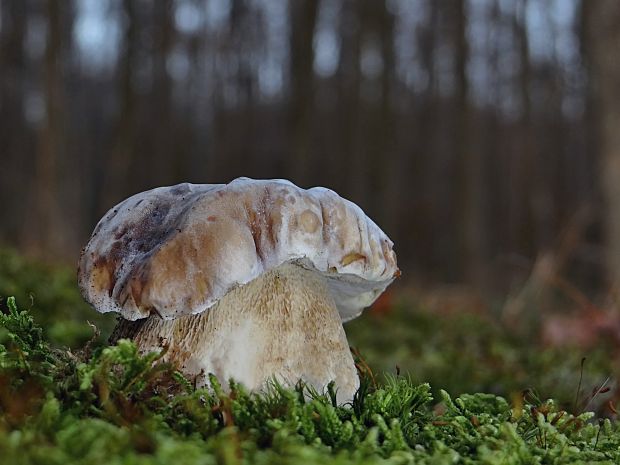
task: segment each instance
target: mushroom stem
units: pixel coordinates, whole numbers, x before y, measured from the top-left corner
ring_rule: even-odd
[[[169,347],[164,359],[177,364],[184,373],[190,376],[201,376],[197,383],[205,385],[205,374],[212,373],[224,384],[231,378],[252,390],[261,389],[270,378],[274,377],[286,385],[294,385],[300,378],[321,392],[332,379],[338,388],[337,397],[339,402],[349,402],[360,384],[338,311],[328,289],[324,277],[294,264],[287,263],[265,273],[249,283],[232,290],[210,309],[199,314],[181,317],[174,320],[163,320],[156,315],[135,322],[120,320],[111,338],[111,343],[123,337],[133,339],[142,352],[161,349],[162,342]]]

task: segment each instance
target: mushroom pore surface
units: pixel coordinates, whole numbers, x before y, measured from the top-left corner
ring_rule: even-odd
[[[198,385],[205,384],[207,373],[213,373],[223,383],[232,378],[251,389],[261,389],[273,376],[285,385],[294,385],[300,378],[321,392],[331,380],[336,382],[338,403],[350,401],[359,385],[359,381],[338,310],[328,289],[326,279],[321,274],[292,263],[286,263],[267,272],[245,285],[237,287],[223,297],[208,312],[180,317],[174,320],[164,320],[155,315],[136,321],[120,320],[111,339],[129,338],[134,340],[141,351],[160,350],[163,343],[168,346],[164,359],[178,364],[181,370],[188,375],[197,376]]]

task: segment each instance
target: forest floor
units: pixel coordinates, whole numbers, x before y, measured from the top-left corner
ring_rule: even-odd
[[[0,439],[0,464],[216,464],[312,464],[387,463],[391,464],[620,463],[620,424],[617,419],[619,354],[614,328],[604,325],[593,339],[566,335],[563,341],[548,337],[550,324],[564,325],[533,310],[507,322],[491,307],[465,304],[441,305],[406,291],[396,292],[345,327],[359,364],[362,386],[351,405],[337,406],[333,390],[318,394],[301,385],[291,390],[274,384],[268,393],[252,394],[235,385],[229,394],[221,390],[214,379],[211,389],[196,389],[174,367],[160,361],[156,355],[140,356],[128,340],[108,348],[105,342],[115,318],[96,314],[83,302],[76,289],[74,271],[29,261],[10,251],[0,250]]]

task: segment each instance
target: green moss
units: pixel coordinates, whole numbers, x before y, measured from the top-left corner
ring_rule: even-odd
[[[552,401],[541,401],[531,394],[515,405],[493,394],[467,394],[454,398],[444,391],[433,401],[429,384],[418,384],[405,377],[387,376],[377,385],[363,372],[362,388],[351,405],[335,405],[333,387],[323,394],[301,385],[289,390],[274,382],[265,393],[251,393],[232,381],[230,392],[224,392],[214,378],[210,389],[197,389],[170,365],[162,362],[157,354],[140,355],[132,343],[123,339],[116,346],[76,351],[53,348],[28,312],[18,310],[10,298],[7,312],[0,319],[0,462],[15,464],[223,464],[448,464],[617,463],[620,459],[620,431],[616,422],[592,420],[592,414],[571,415]]]
[[[552,349],[541,344],[535,327],[505,327],[490,316],[465,314],[438,315],[405,300],[379,316],[370,312],[346,326],[351,344],[362,349],[365,361],[358,357],[363,384],[350,406],[336,406],[333,386],[322,394],[303,386],[288,390],[274,382],[266,393],[254,394],[231,381],[232,392],[224,393],[214,379],[210,389],[197,389],[172,366],[161,362],[157,354],[140,356],[132,343],[124,340],[109,348],[104,344],[115,317],[99,315],[84,303],[76,288],[74,271],[27,260],[12,251],[0,251],[0,327],[0,464],[170,464],[248,463],[265,464],[444,464],[618,463],[620,459],[620,431],[617,423],[580,412],[586,407],[602,413],[609,394],[600,395],[590,402],[588,393],[608,377],[619,378],[617,363],[606,346],[585,353],[575,348]],[[102,334],[94,340],[88,320],[95,322]],[[528,387],[557,400],[541,401]],[[588,358],[582,375],[579,363],[584,356]],[[395,376],[397,365],[406,376]],[[377,373],[374,377],[365,362]],[[488,394],[466,394],[481,391]]]
[[[585,350],[575,346],[557,348],[546,346],[541,340],[538,328],[527,325],[519,326],[505,326],[488,314],[454,313],[448,315],[436,314],[409,301],[401,301],[386,313],[374,314],[370,309],[365,316],[344,325],[350,344],[363,350],[365,360],[375,372],[396,372],[397,367],[404,373],[409,373],[414,383],[427,382],[434,386],[443,388],[453,395],[470,392],[489,392],[507,397],[515,395],[528,388],[534,388],[545,396],[555,398],[566,408],[573,408],[579,383],[587,391],[599,385],[608,377],[615,379],[620,377],[616,350],[612,350],[602,341],[596,348]],[[599,402],[594,402],[588,408],[596,408]],[[581,359],[587,358],[582,371]]]

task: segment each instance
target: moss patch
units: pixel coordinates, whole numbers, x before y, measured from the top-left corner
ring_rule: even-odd
[[[219,463],[320,464],[385,463],[446,464],[617,463],[620,459],[620,432],[617,424],[608,420],[592,421],[592,414],[571,415],[551,401],[541,401],[528,394],[512,404],[493,394],[463,395],[453,398],[443,390],[434,401],[428,384],[417,384],[404,377],[388,376],[379,384],[362,371],[362,386],[351,405],[337,406],[332,386],[326,393],[316,393],[302,385],[287,390],[275,382],[267,393],[250,393],[232,382],[232,390],[226,394],[214,379],[210,389],[196,389],[173,366],[160,362],[158,354],[140,356],[132,343],[123,339],[115,346],[73,350],[53,348],[28,312],[18,310],[14,299],[7,299],[8,313],[0,315],[0,455],[3,463],[20,464],[164,464],[169,463],[200,464]]]

